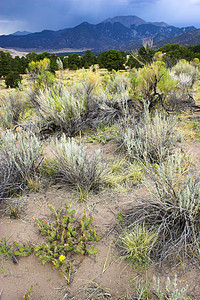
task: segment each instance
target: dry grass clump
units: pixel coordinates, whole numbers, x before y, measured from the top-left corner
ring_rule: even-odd
[[[1,168],[0,179],[0,197],[1,199],[21,190],[22,190],[27,183],[30,177],[34,175],[42,159],[41,149],[41,145],[35,135],[26,132],[22,133],[14,133],[9,130],[1,133],[0,138],[0,164]]]
[[[63,134],[61,138],[53,140],[51,143],[52,150],[55,156],[55,159],[53,164],[46,162],[46,168],[50,170],[47,172],[54,174],[53,177],[57,180],[65,183],[69,186],[76,189],[79,193],[79,199],[82,200],[88,197],[88,192],[98,190],[101,186],[104,180],[105,172],[105,166],[101,162],[100,151],[96,151],[91,155],[89,155],[82,144],[78,144],[73,138],[68,138]]]
[[[198,176],[193,171],[187,158],[179,152],[167,157],[166,161],[159,166],[147,170],[149,180],[147,184],[151,194],[151,199],[140,203],[132,209],[124,214],[124,222],[129,229],[134,229],[137,224],[142,226],[144,224],[149,228],[153,227],[158,232],[152,240],[153,248],[151,252],[151,258],[158,262],[160,266],[167,262],[174,266],[178,262],[184,263],[186,259],[194,261],[199,259],[200,235],[200,181]]]
[[[95,282],[92,281],[90,282],[79,289],[76,296],[72,297],[71,297],[68,299],[75,300],[80,300],[78,299],[87,300],[98,300],[109,299],[113,299],[113,298],[109,291],[107,291],[98,284]]]
[[[107,170],[106,183],[106,185],[113,189],[115,189],[121,192],[123,192],[129,190],[138,184],[142,181],[144,175],[143,168],[137,161],[129,162],[125,157],[121,158],[119,157],[114,160],[109,162]]]

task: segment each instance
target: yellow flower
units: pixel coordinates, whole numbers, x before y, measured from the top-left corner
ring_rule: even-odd
[[[60,255],[59,259],[61,262],[65,260],[66,257],[64,255]]]

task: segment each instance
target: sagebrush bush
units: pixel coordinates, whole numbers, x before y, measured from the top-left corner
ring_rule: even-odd
[[[38,140],[35,135],[26,132],[20,133],[15,133],[10,130],[1,133],[0,138],[0,151],[1,179],[0,188],[1,198],[23,189],[26,184],[30,178],[36,171],[42,159],[42,149],[41,144]]]
[[[37,102],[37,106],[38,112],[44,124],[51,124],[59,130],[66,132],[70,136],[76,133],[80,130],[82,121],[80,116],[85,112],[86,106],[85,100],[81,97],[78,97],[69,91],[70,90],[63,85],[60,89],[52,88],[48,88],[44,90],[40,90],[38,95],[36,97],[35,101]]]
[[[108,96],[108,98],[117,98],[128,91],[129,91],[131,84],[130,79],[127,74],[120,73],[113,70],[111,74],[106,74],[103,78],[102,82],[102,86]]]
[[[199,176],[195,174],[190,165],[190,162],[182,153],[179,152],[167,157],[166,161],[159,166],[147,170],[149,181],[147,179],[147,186],[151,194],[151,199],[143,202],[137,205],[124,216],[125,222],[133,227],[137,224],[142,224],[145,222],[146,226],[152,226],[158,231],[154,241],[155,245],[154,249],[152,253],[152,258],[157,261],[161,265],[167,262],[173,265],[179,261],[184,262],[186,258],[194,261],[199,259],[200,235],[200,183]]]
[[[168,102],[170,105],[172,109],[183,109],[195,104],[195,102],[193,96],[193,87],[195,82],[199,76],[199,73],[198,68],[191,64],[185,60],[181,60],[171,69],[170,74],[170,76],[174,81],[176,84],[173,89],[169,90],[167,96]]]
[[[167,276],[167,281],[165,287],[165,292],[161,291],[160,286],[160,282],[159,277],[156,283],[156,291],[154,292],[159,300],[171,299],[172,300],[191,300],[191,298],[187,296],[186,291],[187,293],[188,287],[188,285],[187,285],[180,289],[181,288],[178,288],[177,280],[177,276],[176,274],[173,281],[168,277]],[[155,281],[155,278],[154,279]]]
[[[105,166],[101,163],[100,152],[96,151],[91,155],[89,155],[82,144],[78,144],[73,138],[68,138],[68,140],[64,134],[61,138],[51,142],[51,147],[56,159],[52,168],[53,168],[54,178],[74,188],[79,192],[79,196],[80,200],[87,198],[90,191],[94,191],[98,190],[101,186],[104,177],[105,171]]]
[[[144,161],[146,163],[160,163],[164,160],[168,153],[172,151],[178,139],[175,133],[175,127],[178,119],[174,116],[166,116],[160,112],[156,110],[155,114],[152,118],[148,109],[148,105],[145,105],[144,114],[139,122],[132,118],[131,122],[126,126],[122,123],[119,127],[119,139],[125,149],[128,156],[132,159],[136,159]]]
[[[25,113],[27,104],[20,92],[17,90],[13,90],[15,91],[7,91],[1,94],[0,101],[0,118],[1,124],[5,129],[9,129],[13,126],[18,124],[19,122],[23,117]]]

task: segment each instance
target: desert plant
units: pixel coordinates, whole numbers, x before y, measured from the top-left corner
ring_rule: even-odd
[[[175,275],[174,279],[172,282],[168,276],[164,292],[160,290],[160,282],[159,278],[158,278],[157,282],[154,277],[154,281],[156,281],[156,291],[155,294],[159,300],[187,300],[185,299],[191,300],[191,298],[186,295],[186,293],[188,289],[188,285],[185,285],[187,286],[180,289],[178,288],[177,279],[177,275]]]
[[[147,173],[150,180],[146,182],[152,197],[149,201],[144,201],[136,206],[124,215],[124,222],[129,226],[133,226],[145,223],[149,227],[153,226],[158,231],[154,241],[155,246],[151,254],[153,259],[158,262],[160,266],[167,262],[174,266],[180,260],[184,266],[186,258],[197,262],[199,255],[200,235],[199,237],[200,224],[199,220],[200,214],[200,184],[199,177],[195,174],[190,165],[190,162],[182,153],[178,152],[166,158],[166,161],[160,165],[152,168],[147,168]]]
[[[127,259],[134,264],[140,266],[138,267],[143,267],[148,266],[149,262],[151,261],[150,256],[155,242],[155,238],[157,234],[157,231],[153,228],[149,229],[145,224],[140,225],[139,223],[138,225],[131,229],[131,231],[126,231],[120,236],[119,240],[119,244],[122,251],[122,254],[125,255],[126,259]]]
[[[3,127],[8,129],[12,127],[13,125],[17,125],[18,123],[23,117],[25,113],[26,107],[26,101],[24,101],[23,97],[20,92],[21,91],[15,90],[13,91],[7,91],[1,94],[0,104],[0,120]]]
[[[23,299],[27,300],[30,299],[33,289],[33,288],[32,284],[30,288],[23,297]]]
[[[96,130],[91,131],[91,135],[90,132],[87,135],[85,141],[85,143],[92,143],[96,144],[98,143],[105,144],[112,140],[115,135],[117,134],[117,130],[116,126],[105,126],[104,124],[100,123],[99,124],[96,129]]]
[[[198,68],[191,64],[185,60],[180,60],[171,70],[170,75],[176,84],[172,90],[168,93],[167,97],[168,101],[173,109],[176,108],[182,109],[185,108],[195,105],[195,102],[193,96],[193,88],[194,84],[199,76],[199,73]]]
[[[188,288],[188,284],[187,286],[182,288],[178,288],[177,280],[177,276],[176,274],[172,282],[168,276],[164,289],[160,287],[160,278],[157,279],[153,276],[155,288],[153,287],[152,280],[135,280],[132,278],[130,278],[130,286],[133,290],[134,291],[132,297],[127,298],[129,299],[146,300],[154,299],[163,300],[187,300],[185,299],[191,300],[191,298],[186,295]]]
[[[165,111],[170,112],[179,109],[183,109],[195,105],[195,102],[192,93],[192,88],[195,82],[198,77],[198,68],[189,63],[182,59],[177,65],[172,68],[172,70],[167,69],[163,61],[155,61],[148,65],[144,65],[144,67],[134,72],[134,77],[132,80],[132,85],[133,93],[134,97],[140,101],[142,99],[149,102],[149,109],[151,110],[158,106],[162,106]]]
[[[75,211],[71,209],[71,203],[68,207],[66,203],[63,210],[62,203],[56,211],[50,204],[48,207],[53,215],[54,221],[48,222],[43,219],[35,219],[38,226],[39,230],[47,239],[47,241],[37,246],[35,245],[34,251],[37,257],[42,260],[42,265],[50,261],[53,265],[53,269],[61,268],[62,274],[66,273],[70,273],[72,267],[71,260],[71,256],[75,254],[88,255],[97,253],[97,251],[94,247],[89,245],[91,241],[98,241],[100,238],[96,234],[95,229],[90,228],[90,225],[93,219],[92,217],[88,218],[85,212],[81,220],[78,222],[74,216]]]
[[[133,103],[129,96],[130,82],[129,76],[126,74],[121,74],[113,71],[112,74],[106,74],[101,81],[97,87],[95,85],[95,90],[90,97],[87,97],[87,107],[86,112],[84,117],[86,120],[87,127],[96,128],[99,124],[108,125],[112,125],[125,115],[130,114],[132,110]]]
[[[33,176],[37,169],[42,159],[41,144],[35,135],[26,132],[22,133],[14,133],[9,130],[1,133],[0,138],[0,161],[1,171],[0,178],[1,176],[0,193],[0,197],[1,199],[15,192],[22,190],[26,184],[28,179]]]
[[[104,176],[105,172],[105,166],[101,165],[100,153],[98,150],[93,153],[93,155],[89,155],[84,148],[83,144],[79,144],[72,138],[67,139],[65,135],[61,136],[60,140],[56,139],[53,141],[51,143],[52,150],[57,160],[53,167],[54,169],[55,178],[60,181],[65,183],[70,186],[74,188],[78,191],[80,200],[87,198],[90,191],[94,191],[99,189],[103,181]]]
[[[103,87],[108,95],[108,98],[111,94],[114,97],[120,94],[120,95],[129,90],[130,86],[130,80],[127,74],[120,73],[113,70],[112,73],[104,75],[102,82]]]
[[[151,282],[147,280],[141,281],[143,280],[138,280],[136,281],[132,279],[134,278],[130,278],[130,286],[134,291],[134,298],[131,297],[131,299],[144,300],[149,300],[151,299],[150,296]]]
[[[33,250],[33,247],[31,246],[21,244],[16,242],[10,243],[9,243],[7,239],[3,237],[0,241],[0,255],[4,257],[5,259],[9,259],[12,258],[14,263],[18,263],[17,257],[23,256],[21,257],[26,257],[32,254]]]
[[[82,114],[84,114],[86,107],[86,103],[83,97],[78,97],[67,88],[63,86],[58,89],[56,88],[48,88],[44,90],[40,90],[38,94],[34,100],[37,105],[37,111],[44,125],[49,125],[57,130],[61,130],[68,134],[69,137],[77,133],[83,127],[82,120]]]
[[[10,71],[5,78],[5,83],[8,89],[9,88],[17,88],[21,82],[22,78],[22,77],[19,73],[14,71]]]
[[[28,72],[30,80],[34,82],[34,88],[37,89],[44,89],[53,85],[54,81],[54,76],[50,71],[50,59],[46,58],[42,59],[44,60],[36,61],[31,61],[28,65],[27,74]]]
[[[73,298],[73,300],[79,300],[81,296],[83,300],[84,299],[91,300],[98,299],[104,300],[108,299],[113,300],[113,298],[109,291],[107,290],[106,290],[97,283],[93,281],[89,281],[88,283],[83,286],[77,291],[76,290],[76,294]]]
[[[130,189],[135,185],[136,185],[142,181],[143,175],[143,169],[141,165],[136,161],[130,162],[125,158],[117,158],[113,161],[110,161],[108,165],[107,171],[106,182],[106,186],[116,189],[120,191],[125,191]]]
[[[139,69],[134,75],[137,78],[134,80],[134,84],[135,88],[134,93],[136,98],[141,100],[142,99],[149,103],[149,109],[150,111],[157,106],[161,106],[165,109],[166,109],[163,96],[162,90],[160,90],[159,85],[161,81],[165,83],[165,78],[168,72],[166,68],[164,63],[160,61],[155,61],[157,62],[152,62],[151,64],[145,65],[143,63],[144,67]]]
[[[141,160],[147,163],[160,163],[164,160],[167,155],[174,147],[178,138],[175,133],[175,126],[177,122],[177,118],[174,116],[166,116],[157,110],[152,118],[147,105],[145,103],[143,116],[140,121],[132,119],[127,125],[122,124],[118,126],[119,130],[118,133],[120,142],[125,149],[128,156],[132,159],[136,159]]]

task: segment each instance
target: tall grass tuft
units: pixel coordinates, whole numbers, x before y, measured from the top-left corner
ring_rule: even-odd
[[[154,244],[155,237],[157,233],[155,229],[150,229],[144,224],[138,224],[129,232],[130,231],[125,231],[122,235],[119,240],[120,247],[122,250],[122,254],[126,256],[126,257],[129,261],[142,267],[149,264],[151,260],[150,258],[151,254]]]

